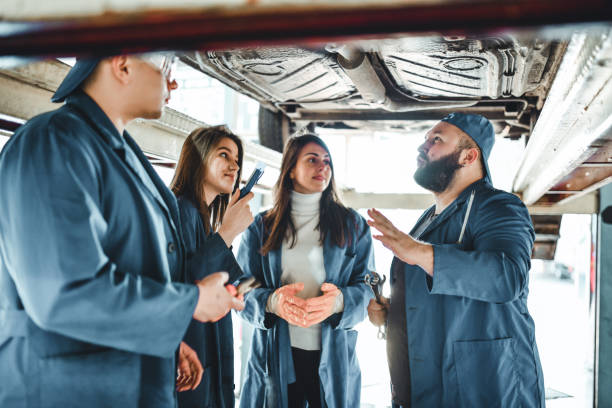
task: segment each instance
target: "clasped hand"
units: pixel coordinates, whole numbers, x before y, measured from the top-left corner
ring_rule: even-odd
[[[298,326],[306,328],[321,322],[333,314],[337,298],[341,292],[336,286],[330,283],[324,283],[320,286],[323,295],[305,300],[295,295],[304,289],[304,283],[296,283],[283,286],[275,291],[277,297],[277,301],[275,313],[289,323]]]

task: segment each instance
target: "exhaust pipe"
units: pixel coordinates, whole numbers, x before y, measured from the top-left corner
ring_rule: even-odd
[[[403,100],[399,101],[390,97],[387,93],[384,85],[378,76],[366,54],[357,47],[346,45],[338,47],[327,47],[327,50],[337,54],[337,62],[354,84],[363,99],[370,104],[391,112],[403,112],[424,110],[453,108],[474,106],[478,101],[458,101],[448,100],[438,101],[422,100],[403,94],[408,100]]]

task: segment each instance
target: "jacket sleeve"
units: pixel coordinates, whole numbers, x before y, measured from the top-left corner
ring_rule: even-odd
[[[242,271],[230,247],[228,247],[222,237],[218,233],[214,233],[206,237],[204,245],[195,252],[189,260],[188,264],[189,272],[193,281],[198,280],[215,272],[223,271],[228,272],[229,276],[228,283],[235,284],[242,276]]]
[[[79,140],[79,135],[71,134],[69,125],[52,124],[41,134],[15,135],[32,137],[29,144],[19,144],[0,158],[0,233],[2,237],[2,247],[9,271],[28,315],[42,329],[82,341],[141,354],[169,357],[174,353],[191,319],[198,297],[197,287],[190,285],[157,281],[140,275],[140,271],[119,270],[103,250],[103,243],[111,232],[101,211],[104,201],[100,189],[98,161]],[[123,249],[139,251],[138,247]]]
[[[364,281],[366,274],[375,270],[374,263],[374,256],[370,229],[364,218],[353,211],[356,226],[354,235],[356,240],[354,256],[355,260],[351,271],[351,275],[347,286],[339,288],[343,294],[344,304],[343,312],[338,314],[333,315],[328,319],[333,328],[342,329],[351,329],[366,318],[367,314],[367,306],[373,295],[371,288]]]
[[[510,302],[516,299],[525,291],[528,281],[528,274],[534,238],[534,232],[527,209],[519,199],[511,194],[499,192],[483,201],[475,212],[471,214],[468,222],[473,238],[473,248],[464,251],[456,244],[433,245],[434,253],[434,266],[432,294],[454,295],[487,302],[500,303]]]
[[[262,243],[262,230],[263,226],[261,216],[257,216],[253,223],[250,226],[242,235],[241,243],[239,248],[237,260],[244,274],[243,278],[253,277],[258,281],[262,283],[262,287],[253,290],[245,295],[245,308],[238,314],[245,320],[258,329],[270,329],[274,324],[278,318],[276,315],[266,312],[266,308],[268,297],[274,292],[275,288],[266,287],[269,280],[265,279],[264,272],[262,268],[263,262],[260,250]]]

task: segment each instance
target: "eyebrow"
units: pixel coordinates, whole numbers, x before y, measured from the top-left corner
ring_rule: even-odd
[[[314,156],[319,157],[319,154],[313,152],[309,152],[304,155],[306,156],[310,155]],[[329,153],[328,155],[327,153],[322,156],[324,157],[329,157]]]
[[[233,152],[228,148],[224,146],[221,146],[217,148],[218,152],[220,150],[224,150],[228,152],[233,154]]]
[[[433,131],[435,132],[429,133],[429,132],[425,134],[424,138],[425,140],[429,138],[430,136],[435,135],[442,135],[442,132],[438,131]]]

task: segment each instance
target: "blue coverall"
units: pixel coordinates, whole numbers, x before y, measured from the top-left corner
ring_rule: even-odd
[[[32,118],[12,136],[0,155],[0,407],[175,407],[175,353],[191,319],[198,297],[197,286],[171,282],[184,278],[184,251],[180,230],[180,219],[175,197],[164,185],[127,131],[121,136],[111,121],[90,97],[78,90],[61,108]]]
[[[202,381],[195,390],[181,392],[178,396],[179,408],[196,407],[233,408],[235,404],[234,387],[234,361],[232,315],[228,314],[220,320],[214,323],[203,323],[193,320],[189,326],[185,335],[184,341],[196,351],[204,369]],[[225,271],[229,273],[229,282],[234,282],[241,277],[242,272],[232,252],[218,233],[211,233],[207,234],[202,216],[191,201],[187,198],[180,196],[178,201],[188,266],[187,282],[192,283],[214,272]]]
[[[471,185],[420,234],[420,240],[433,244],[434,258],[433,279],[419,267],[408,265],[395,258],[392,271],[402,270],[405,275],[405,311],[408,341],[411,399],[411,407],[544,407],[544,388],[542,371],[535,339],[535,326],[527,308],[528,276],[534,233],[530,217],[526,208],[519,198],[509,193],[494,189],[484,178]],[[423,214],[413,231],[435,211],[433,206]],[[392,302],[395,291],[402,289],[393,287],[395,277],[391,276]]]

